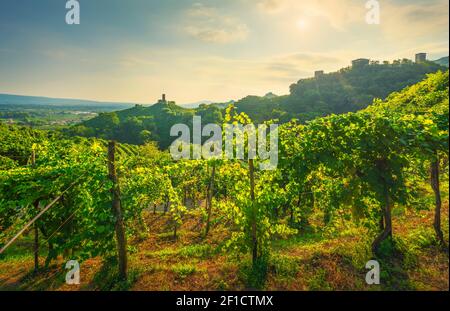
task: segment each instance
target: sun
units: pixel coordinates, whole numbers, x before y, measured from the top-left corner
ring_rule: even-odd
[[[308,23],[305,19],[301,18],[302,19],[298,19],[296,23],[298,29],[304,31],[302,30],[306,30],[308,27]]]

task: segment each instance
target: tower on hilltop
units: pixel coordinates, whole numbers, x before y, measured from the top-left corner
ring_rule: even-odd
[[[415,56],[415,62],[417,63],[421,63],[426,62],[427,58],[427,53],[417,53]]]

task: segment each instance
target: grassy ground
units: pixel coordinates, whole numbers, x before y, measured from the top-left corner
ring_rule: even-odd
[[[378,258],[381,266],[381,285],[367,285],[365,281],[366,270],[365,265],[371,258],[369,247],[370,241],[364,229],[349,226],[338,235],[314,230],[283,240],[274,241],[271,255],[259,269],[251,269],[250,258],[246,257],[237,258],[217,251],[218,246],[228,233],[225,227],[216,225],[206,240],[200,237],[201,227],[195,214],[187,217],[175,240],[168,224],[168,219],[161,213],[145,215],[150,234],[144,238],[130,242],[132,250],[129,256],[129,282],[118,282],[114,263],[103,262],[97,257],[81,263],[81,285],[65,285],[65,274],[63,258],[35,276],[32,271],[33,265],[31,237],[26,236],[10,249],[4,258],[0,259],[0,290],[164,290],[236,290],[251,289],[274,290],[449,290],[449,254],[437,246],[432,227],[433,213],[426,211],[411,213],[402,210],[394,216],[394,242],[383,245],[383,257]],[[448,241],[448,202],[443,210],[443,229],[446,241]],[[41,254],[42,266],[46,255],[44,248]]]

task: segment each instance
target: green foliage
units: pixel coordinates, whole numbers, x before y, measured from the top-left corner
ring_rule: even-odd
[[[230,238],[226,243],[226,247],[235,251],[243,253],[248,253],[256,247],[258,258],[263,258],[268,256],[272,238],[276,236],[283,237],[296,233],[295,229],[290,228],[284,224],[279,222],[276,216],[275,210],[281,206],[285,201],[285,190],[276,182],[279,178],[278,172],[267,171],[261,172],[257,171],[254,176],[255,184],[252,195],[250,180],[250,167],[245,163],[240,163],[235,165],[231,165],[232,169],[227,175],[235,174],[235,177],[229,178],[235,181],[226,191],[230,199],[219,203],[219,208],[225,211],[226,217],[234,223],[234,229]],[[235,124],[240,124],[245,125],[252,122],[244,113],[237,114],[231,105],[227,110],[225,121]],[[241,133],[244,140],[244,146],[247,146],[248,133]],[[257,167],[257,161],[254,167]],[[255,245],[256,239],[257,248]]]
[[[36,165],[32,166],[30,160],[19,162],[14,167],[0,170],[0,226],[1,230],[0,242],[5,243],[40,211],[35,206],[38,201],[41,209],[60,195],[61,199],[36,222],[49,248],[46,264],[71,249],[76,259],[82,260],[100,255],[108,257],[115,253],[114,227],[115,223],[111,208],[111,183],[108,177],[106,155],[106,142],[99,140],[78,138],[67,140],[56,135],[52,136],[40,131],[22,130],[13,126],[2,128],[1,135],[13,133],[18,136],[12,136],[1,145],[0,153],[11,157],[21,156],[25,158],[34,151],[36,155]],[[162,200],[161,195],[174,193],[170,185],[170,180],[164,172],[156,167],[152,170],[146,169],[140,165],[165,161],[165,157],[150,146],[143,146],[141,153],[134,146],[120,145],[117,151],[117,162],[125,220],[128,224],[128,234],[142,230],[142,211],[148,204]],[[14,143],[11,138],[16,138]],[[148,191],[138,191],[144,189]]]

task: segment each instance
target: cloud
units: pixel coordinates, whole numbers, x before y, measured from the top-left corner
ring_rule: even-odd
[[[384,42],[397,45],[403,42],[413,42],[417,44],[422,40],[428,40],[448,34],[448,24],[449,9],[448,0],[416,0],[412,1],[396,0],[379,0],[380,4],[381,21],[380,25],[367,25],[365,20],[368,10],[365,5],[367,0],[313,0],[309,1],[289,0],[258,0],[257,5],[261,14],[271,14],[270,18],[288,20],[295,17],[307,20],[320,21],[321,25],[328,25],[341,33],[354,34],[365,31],[370,34],[378,33],[385,38]]]
[[[154,67],[157,63],[154,61],[146,57],[138,56],[134,56],[130,55],[132,56],[128,56],[121,58],[118,62],[119,65],[126,69],[139,68],[145,67],[146,68],[150,67],[150,68]]]
[[[313,72],[316,70],[334,70],[338,69],[339,65],[343,64],[347,61],[343,58],[342,58],[316,53],[297,53],[293,54],[278,56],[267,60],[266,64],[262,70],[268,71],[269,76],[279,81],[294,82],[301,78],[312,76]]]
[[[215,8],[196,3],[187,12],[187,24],[184,29],[186,33],[192,37],[204,42],[210,43],[223,44],[238,42],[243,41],[249,36],[249,29],[247,25],[235,17],[222,14]]]
[[[191,8],[187,10],[187,14],[192,17],[198,17],[196,18],[203,17],[210,18],[215,16],[217,13],[215,8],[206,6],[200,3],[194,3]]]
[[[397,40],[413,40],[417,42],[421,37],[431,38],[437,34],[448,34],[448,22],[449,8],[447,0],[435,0],[424,3],[398,4],[393,1],[386,2],[381,8],[381,26],[387,37]]]
[[[428,59],[436,59],[441,57],[444,55],[449,56],[449,49],[448,42],[436,42],[434,43],[429,43],[417,45],[394,53],[388,56],[387,59],[396,59],[407,58],[412,59],[416,53],[421,52],[426,52],[428,55]]]
[[[275,13],[280,11],[285,7],[286,1],[284,0],[263,0],[258,2],[258,7],[263,11],[269,13]]]
[[[236,83],[249,89],[249,92],[257,86],[264,86],[264,90],[274,90],[280,93],[287,92],[288,86],[302,78],[308,77],[312,77],[315,70],[324,70],[328,71],[335,70],[348,63],[348,59],[344,57],[331,57],[323,54],[313,53],[297,53],[293,54],[279,55],[274,56],[253,58],[198,57],[189,57],[181,61],[188,64],[194,68],[196,79],[204,81],[214,81],[223,85]],[[185,67],[178,63],[177,67]]]
[[[235,42],[244,41],[247,37],[249,32],[247,27],[244,25],[231,25],[227,28],[211,28],[205,27],[191,26],[186,29],[189,34],[193,37],[205,42],[210,43],[214,43],[225,44]]]
[[[359,21],[364,21],[365,13],[365,1],[345,0],[338,1],[334,0],[318,0],[310,1],[288,0],[260,0],[257,5],[262,12],[268,14],[278,13],[281,15],[291,15],[295,14],[299,16],[303,16],[307,18],[319,18],[325,20],[335,29],[342,30],[353,23]]]

